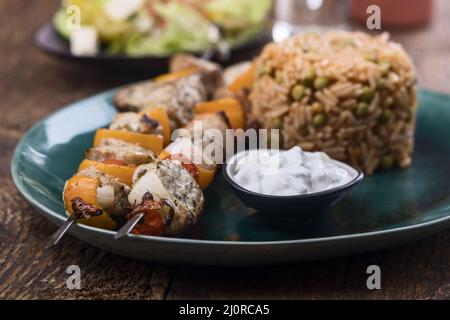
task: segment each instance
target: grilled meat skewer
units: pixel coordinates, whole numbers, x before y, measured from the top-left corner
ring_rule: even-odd
[[[143,222],[135,228],[134,233],[146,232],[146,234],[155,235],[165,235],[170,236],[182,234],[195,224],[203,210],[205,201],[204,196],[199,186],[192,176],[179,160],[157,160],[155,162],[138,167],[133,178],[133,187],[128,197],[129,203],[131,203],[133,210],[129,215],[129,219],[138,214],[143,214]]]
[[[196,104],[200,102],[209,100],[213,95],[216,88],[222,84],[221,66],[207,62],[198,62],[194,59],[186,57],[182,57],[175,60],[173,70],[178,70],[174,73],[159,77],[155,80],[144,81],[137,84],[128,86],[120,90],[114,98],[114,102],[117,108],[122,111],[141,111],[145,109],[164,106],[170,119],[172,130],[186,125],[193,118]],[[182,66],[189,66],[188,69],[180,70]]]
[[[101,208],[112,217],[124,217],[125,214],[130,211],[130,205],[128,201],[128,196],[131,190],[131,188],[117,179],[94,168],[87,168],[79,172],[78,172],[76,176],[99,178],[99,187],[97,188],[96,201]]]

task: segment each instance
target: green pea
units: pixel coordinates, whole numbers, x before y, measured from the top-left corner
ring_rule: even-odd
[[[312,111],[314,114],[321,113],[325,110],[324,109],[323,105],[318,102],[315,102],[312,106]]]
[[[406,112],[405,110],[404,117],[405,121],[408,122],[412,120],[413,118],[413,112],[411,110],[407,110]]]
[[[303,84],[306,86],[311,87],[314,83],[315,78],[316,76],[315,69],[312,67],[309,67],[305,73],[304,77],[301,82]]]
[[[276,118],[274,121],[274,128],[277,129],[281,129],[283,125],[283,122],[281,118]]]
[[[362,102],[370,103],[374,97],[375,93],[375,92],[372,88],[368,87],[363,87],[362,90],[361,94],[359,98]]]
[[[374,63],[377,63],[378,59],[377,54],[374,52],[370,52],[372,53],[368,53],[366,57],[367,60]]]
[[[313,117],[313,123],[314,127],[318,128],[321,127],[325,125],[327,121],[326,115],[325,115],[322,113],[318,114]]]
[[[389,122],[389,121],[392,117],[393,116],[392,111],[391,111],[388,109],[384,109],[381,114],[380,119],[381,123],[385,123]]]
[[[382,90],[386,88],[386,83],[385,79],[381,78],[380,77],[377,81],[376,85],[377,87],[377,89]]]
[[[368,104],[364,102],[360,102],[357,107],[356,112],[356,116],[359,118],[363,118],[367,117],[369,110],[369,106]]]
[[[394,158],[390,155],[385,155],[381,158],[380,163],[380,167],[385,170],[392,168],[394,164]]]
[[[278,84],[279,84],[283,83],[284,79],[283,73],[281,71],[277,71],[275,75],[275,79]]]
[[[394,98],[392,96],[388,96],[390,97],[385,98],[382,103],[383,106],[387,108],[393,105],[394,103]]]
[[[265,75],[270,75],[271,72],[269,67],[263,66],[265,65],[260,65],[258,69],[258,73],[259,77],[261,77]]]
[[[315,69],[312,67],[310,67],[305,74],[304,80],[306,80],[313,81],[316,76]]]
[[[325,77],[319,77],[314,80],[314,88],[317,90],[322,90],[327,87],[329,83],[329,79]]]
[[[291,92],[292,99],[295,101],[298,101],[302,99],[304,97],[305,91],[305,87],[302,85],[295,85]]]
[[[391,62],[386,60],[383,60],[379,62],[379,65],[382,70],[382,71],[386,72],[390,70],[392,66]]]

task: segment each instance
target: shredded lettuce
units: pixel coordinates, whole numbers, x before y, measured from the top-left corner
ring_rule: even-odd
[[[272,0],[209,0],[206,4],[204,9],[210,19],[215,22],[221,25],[226,29],[244,29],[251,26],[257,25],[264,21],[270,11],[272,4]]]
[[[63,37],[67,39],[71,38],[70,37],[70,31],[67,27],[67,16],[66,12],[64,8],[60,8],[55,14],[53,17],[53,24],[55,28],[56,31]]]
[[[209,22],[190,6],[177,2],[172,2],[167,4],[159,3],[154,6],[154,9],[158,15],[164,19],[165,23],[164,28],[160,31],[146,37],[140,37],[135,35],[130,38],[125,49],[127,54],[135,56],[148,54],[157,55],[165,55],[180,51],[201,51],[208,47],[208,43],[207,30]]]

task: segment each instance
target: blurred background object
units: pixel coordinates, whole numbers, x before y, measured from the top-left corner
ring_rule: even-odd
[[[272,5],[272,0],[139,0],[65,0],[53,17],[53,26],[60,36],[68,41],[72,41],[73,34],[80,28],[87,27],[95,29],[103,46],[103,52],[110,54],[120,54],[134,57],[149,56],[165,56],[179,52],[201,52],[208,49],[210,43],[208,35],[211,24],[217,25],[222,31],[224,37],[231,47],[239,46],[258,35],[265,27],[266,19]]]
[[[274,7],[275,20],[272,34],[275,41],[280,41],[298,32],[320,32],[329,29],[346,29],[345,18],[347,11],[347,0],[276,0]]]
[[[382,30],[418,27],[425,26],[431,22],[433,16],[434,0],[276,0],[274,7],[275,19],[273,34],[274,40],[279,41],[296,32],[325,31],[328,29],[349,29],[354,28],[367,30],[366,25],[366,21],[370,15],[367,11],[368,7],[372,5],[380,6]]]
[[[416,27],[424,25],[431,21],[433,8],[433,0],[354,0],[350,0],[350,4],[349,8],[351,17],[357,21],[361,22],[365,22],[367,18],[367,8],[371,5],[376,5],[380,7],[382,24],[387,26],[396,27],[401,27],[405,28],[410,27]]]
[[[314,26],[334,26],[342,24],[342,17],[345,16],[347,0],[276,0],[275,11],[277,20],[299,25],[303,27]]]
[[[123,73],[140,75],[153,76],[167,71],[168,57],[178,52],[188,52],[207,57],[224,65],[232,64],[244,59],[250,59],[259,52],[266,43],[272,40],[270,13],[274,0],[66,0],[56,7],[53,14],[37,31],[35,37],[35,45],[44,52],[55,57],[88,65],[93,68],[117,71]]]

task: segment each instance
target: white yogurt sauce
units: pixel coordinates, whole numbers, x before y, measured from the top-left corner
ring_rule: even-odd
[[[231,161],[228,172],[232,179],[242,187],[254,192],[268,195],[285,196],[289,196],[305,194],[323,191],[328,189],[346,184],[356,177],[357,173],[354,169],[331,159],[324,152],[304,152],[298,146],[286,151],[280,150],[257,149],[239,153]]]

